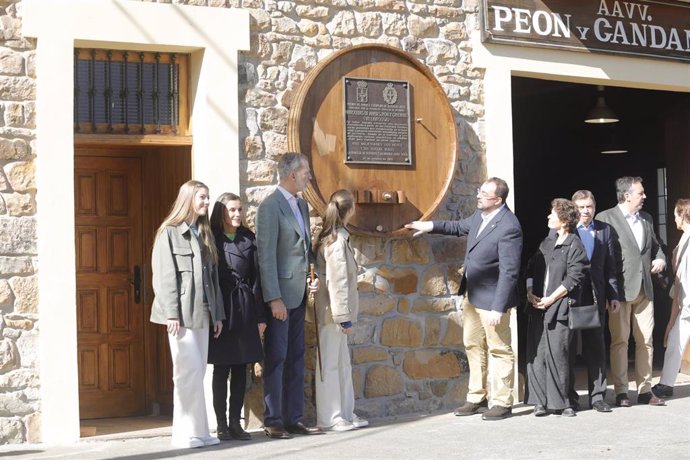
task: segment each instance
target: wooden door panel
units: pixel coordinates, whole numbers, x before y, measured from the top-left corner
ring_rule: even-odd
[[[107,216],[111,217],[116,216],[129,216],[128,186],[128,179],[126,175],[111,171],[106,171],[106,196],[108,197],[106,210],[105,211]]]
[[[75,201],[75,211],[77,215],[82,216],[90,215],[95,217],[96,213],[96,171],[75,171],[75,193],[77,198]]]
[[[111,372],[109,372],[110,379],[109,386],[110,390],[119,389],[132,389],[132,377],[130,371],[134,366],[132,354],[132,347],[126,344],[119,345],[109,346],[110,354]]]
[[[76,267],[77,273],[93,272],[97,272],[98,259],[97,228],[86,226],[79,226],[76,230],[75,235],[76,241],[75,245],[77,254],[77,260]]]
[[[146,413],[146,405],[143,319],[144,308],[142,303],[135,303],[131,284],[134,267],[143,263],[142,228],[141,160],[135,157],[89,156],[77,154],[75,158],[75,210],[77,262],[77,303],[80,409],[80,418],[92,418],[142,415]]]
[[[110,273],[120,272],[129,273],[132,269],[133,265],[130,259],[130,253],[131,237],[129,228],[107,228],[107,271]]]
[[[98,364],[99,360],[99,347],[96,345],[78,345],[78,352],[79,374],[79,386],[80,392],[90,390],[98,390],[99,386],[99,368]]]
[[[80,289],[77,293],[77,303],[78,333],[98,333],[98,289]]]
[[[132,314],[136,314],[136,312],[131,312],[130,297],[129,292],[119,288],[108,290],[109,303],[110,305],[108,319],[108,333],[119,332],[131,332],[130,325],[136,327],[136,324],[132,324]]]

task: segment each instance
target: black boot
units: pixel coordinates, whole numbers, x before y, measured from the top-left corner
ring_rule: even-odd
[[[250,440],[251,436],[248,432],[244,431],[240,423],[239,419],[231,419],[228,427],[229,431],[229,435],[234,439],[239,440]]]
[[[224,420],[219,420],[217,424],[217,438],[223,441],[228,441],[233,439],[226,421]]]

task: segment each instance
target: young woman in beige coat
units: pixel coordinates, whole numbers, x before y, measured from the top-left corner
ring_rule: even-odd
[[[206,410],[203,382],[206,368],[209,338],[209,326],[214,328],[214,338],[219,336],[225,318],[222,295],[219,286],[217,266],[217,251],[208,216],[209,190],[203,183],[191,180],[182,185],[171,211],[158,230],[152,253],[152,282],[155,296],[150,321],[166,326],[173,364],[173,404],[172,445],[181,448],[193,448],[219,444],[218,438],[210,436]]]
[[[673,390],[681,365],[682,357],[690,342],[690,199],[678,199],[674,209],[676,228],[684,233],[673,252],[672,263],[673,284],[669,294],[672,300],[671,314],[665,332],[664,343],[666,347],[662,372],[659,383],[652,388],[653,393],[658,397],[669,398],[673,396]]]
[[[317,361],[316,374],[316,400],[317,426],[323,429],[335,431],[345,431],[366,426],[368,422],[354,414],[354,395],[350,357],[346,338],[353,333],[353,323],[356,322],[359,307],[357,285],[357,266],[346,226],[355,211],[353,194],[346,190],[338,190],[331,196],[323,220],[323,228],[316,239],[314,251],[317,255],[317,271],[321,279],[321,288],[316,295],[316,307],[319,335],[322,371]]]

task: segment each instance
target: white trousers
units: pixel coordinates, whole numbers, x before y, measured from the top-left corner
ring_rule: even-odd
[[[660,383],[669,386],[674,386],[680,367],[683,354],[690,340],[690,316],[681,317],[683,314],[679,314],[674,325],[669,333]]]
[[[181,328],[177,336],[168,335],[173,365],[173,379],[174,387],[172,437],[172,443],[189,441],[190,437],[209,438],[209,429],[204,390],[204,378],[207,366],[209,334],[209,321],[207,320],[203,328],[195,329]]]
[[[341,332],[339,324],[319,325],[319,334],[321,354],[323,369],[323,381],[321,381],[321,374],[317,358],[315,378],[317,426],[324,428],[328,428],[343,420],[352,421],[354,414],[354,392],[352,378],[351,360],[347,342],[347,336]]]

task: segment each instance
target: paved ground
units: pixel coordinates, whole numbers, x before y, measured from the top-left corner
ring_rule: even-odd
[[[476,416],[459,418],[447,413],[439,413],[419,417],[377,421],[367,428],[344,433],[330,433],[323,436],[297,437],[291,440],[269,440],[260,432],[255,432],[250,442],[225,442],[215,447],[190,450],[175,450],[170,447],[169,429],[87,438],[71,446],[25,445],[0,447],[0,456],[15,459],[157,459],[176,457],[201,458],[239,458],[266,459],[277,458],[322,459],[386,459],[475,458],[488,459],[509,458],[580,459],[599,458],[690,459],[690,378],[683,378],[683,383],[676,386],[674,398],[664,407],[635,406],[603,414],[584,409],[574,418],[550,416],[535,419],[530,406],[516,406],[513,417],[504,421],[486,422]]]

